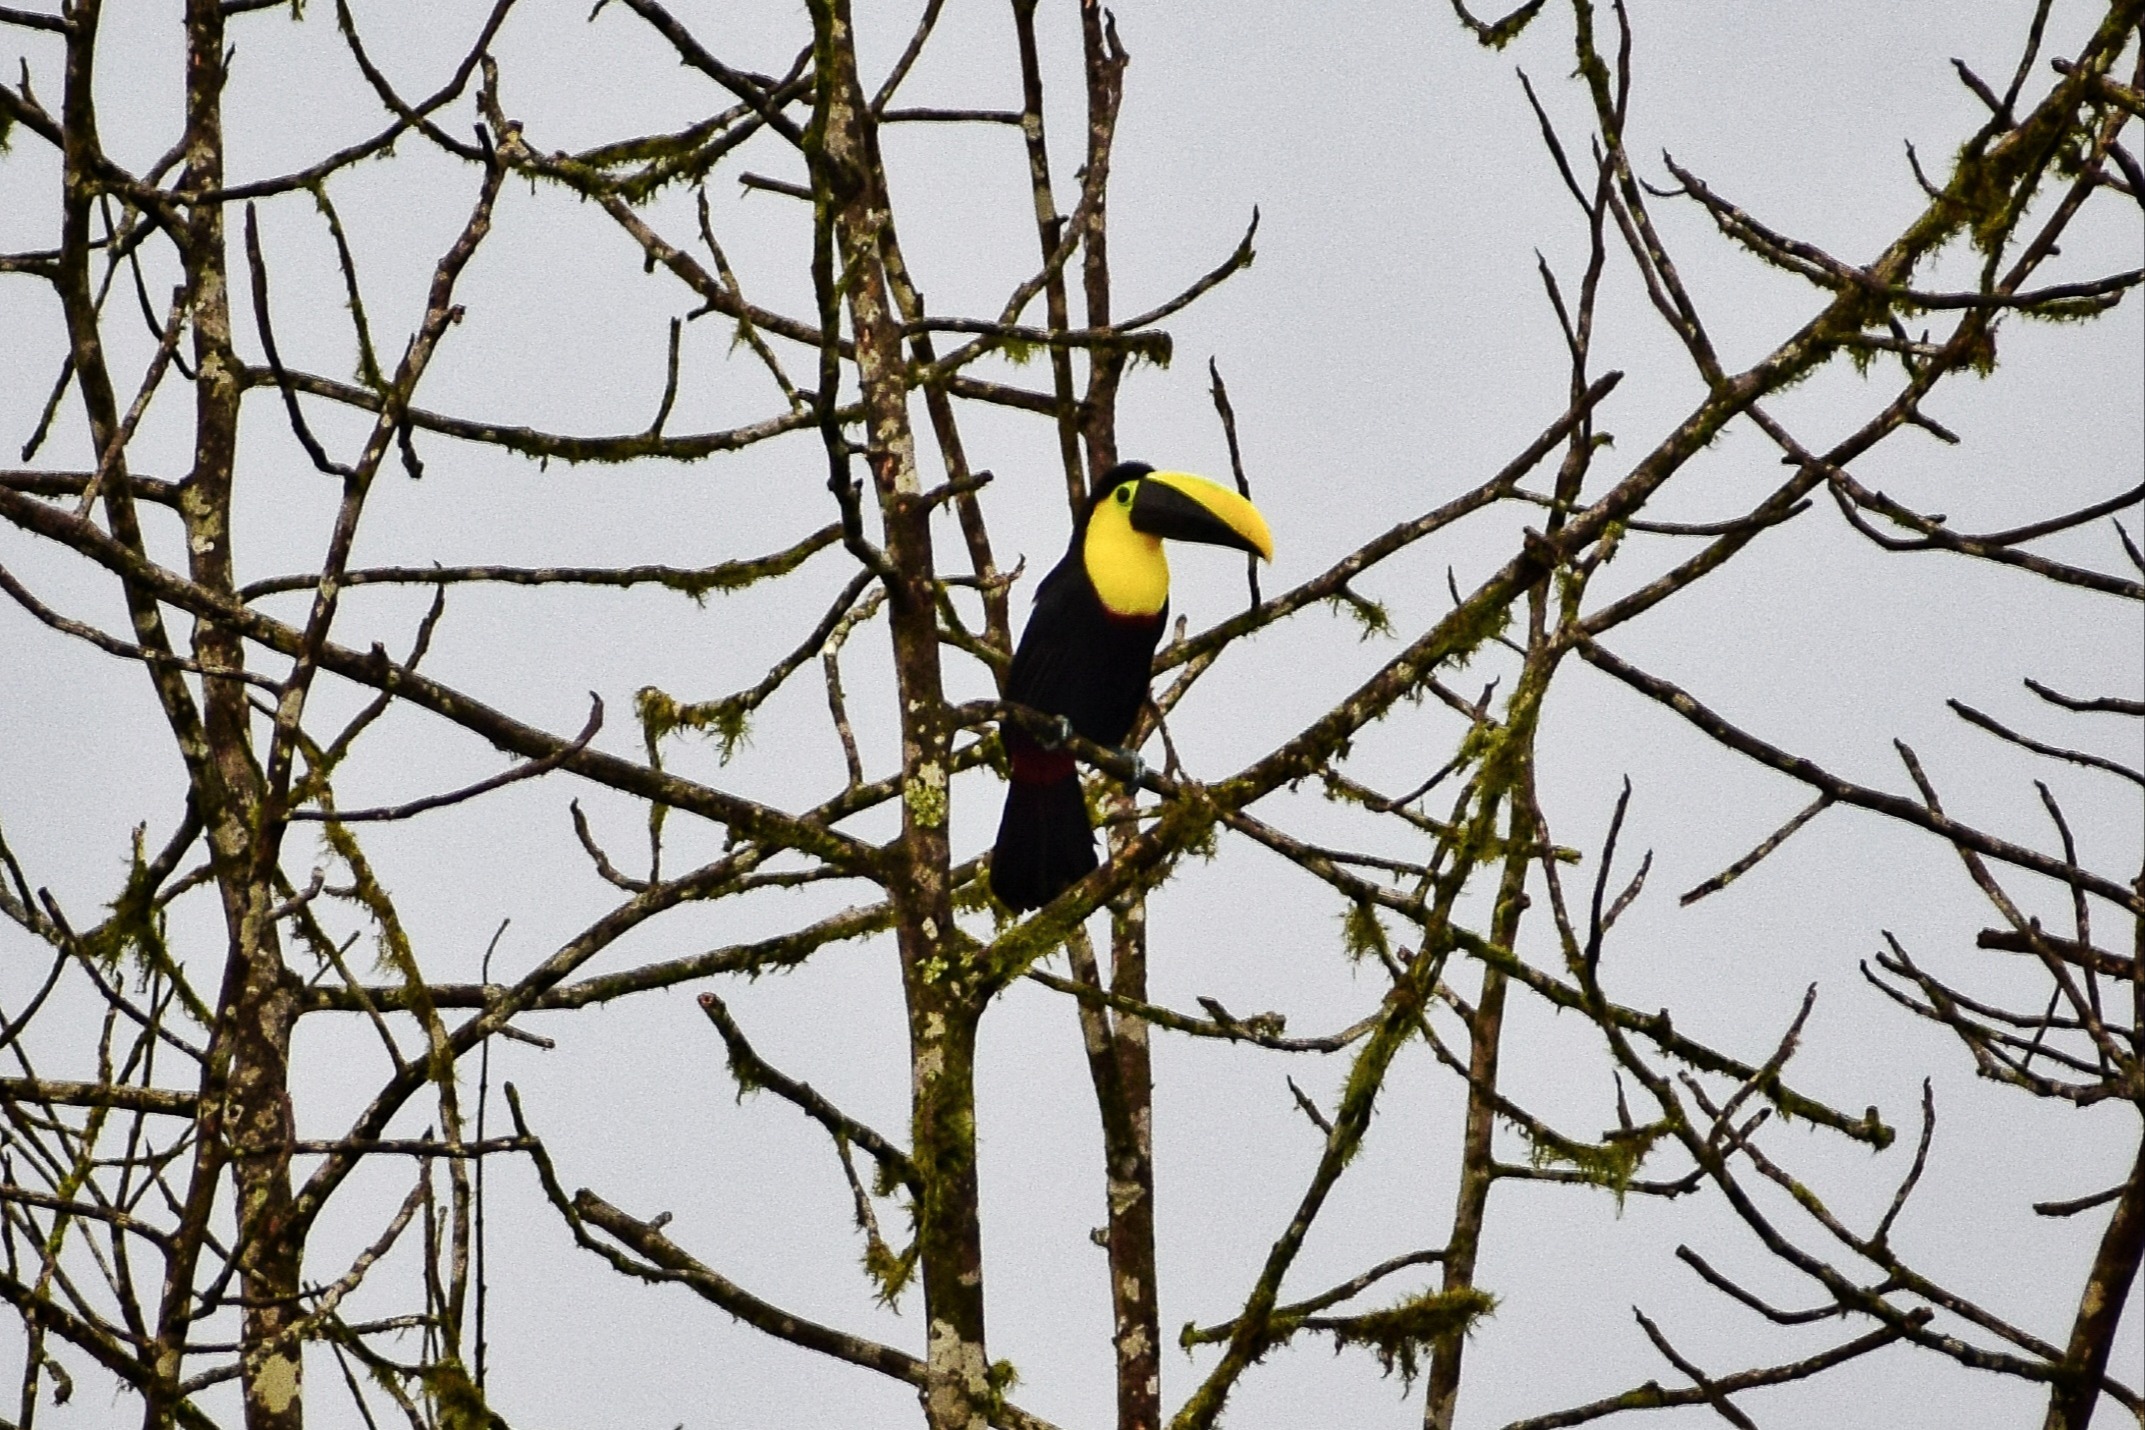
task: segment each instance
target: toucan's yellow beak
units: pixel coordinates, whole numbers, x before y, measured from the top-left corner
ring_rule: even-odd
[[[1191,474],[1176,472],[1151,472],[1138,480],[1131,507],[1130,524],[1138,531],[1158,537],[1234,547],[1254,553],[1270,562],[1274,548],[1268,523],[1252,503],[1234,490]]]

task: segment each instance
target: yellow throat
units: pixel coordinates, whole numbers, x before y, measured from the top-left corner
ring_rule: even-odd
[[[1169,572],[1161,538],[1138,531],[1131,525],[1130,513],[1138,482],[1121,483],[1090,515],[1082,551],[1083,566],[1107,612],[1127,618],[1160,614],[1168,602]]]

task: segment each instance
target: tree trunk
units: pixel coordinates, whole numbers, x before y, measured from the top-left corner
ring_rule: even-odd
[[[847,0],[813,0],[817,102],[806,149],[814,167],[815,201],[838,244],[864,409],[868,460],[885,532],[884,574],[902,721],[903,823],[887,885],[894,899],[911,1038],[913,1155],[924,1180],[918,1237],[927,1326],[927,1375],[921,1398],[931,1430],[984,1430],[995,1396],[986,1348],[974,1098],[974,1052],[985,995],[976,971],[958,950],[951,897],[948,822],[951,736],[941,677],[930,510],[919,485],[904,348],[884,266],[888,207],[873,123],[857,74],[852,18]]]
[[[2145,1138],[2141,1144],[2130,1175],[2102,1237],[2080,1304],[2065,1356],[2066,1375],[2053,1386],[2043,1430],[2087,1430],[2100,1396],[2100,1385],[2131,1289],[2136,1285],[2141,1258],[2145,1256]]]

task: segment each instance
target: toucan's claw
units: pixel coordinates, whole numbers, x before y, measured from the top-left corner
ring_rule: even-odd
[[[1059,715],[1055,717],[1049,733],[1036,735],[1037,742],[1046,750],[1058,750],[1073,736],[1074,732],[1069,716]]]
[[[1110,752],[1131,767],[1125,783],[1136,786],[1142,784],[1150,772],[1142,757],[1132,749],[1124,747],[1112,747]]]

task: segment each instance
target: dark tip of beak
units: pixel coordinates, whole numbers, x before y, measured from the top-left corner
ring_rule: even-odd
[[[1258,548],[1239,532],[1196,500],[1176,488],[1157,481],[1142,481],[1137,490],[1129,516],[1130,524],[1138,531],[1162,538],[1231,547],[1256,554]]]

